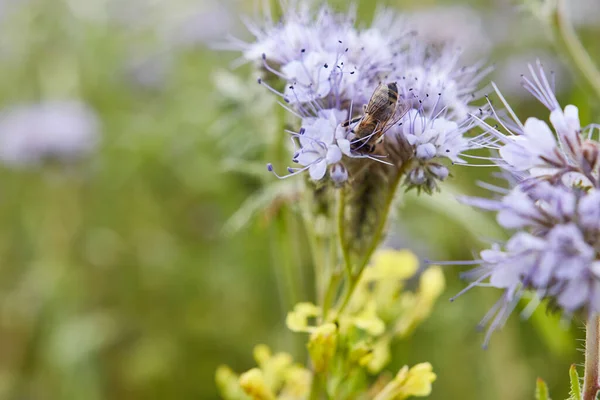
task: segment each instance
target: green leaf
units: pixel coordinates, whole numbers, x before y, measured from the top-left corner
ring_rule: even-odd
[[[548,388],[545,382],[540,378],[537,379],[536,388],[535,399],[538,400],[551,400],[549,396],[548,389]]]
[[[569,400],[580,400],[582,399],[581,395],[581,391],[579,381],[579,376],[577,372],[576,366],[573,364],[570,368],[569,372],[570,380],[570,387],[571,387]]]
[[[278,199],[281,199],[283,203],[290,202],[298,193],[298,184],[292,181],[276,181],[276,182],[266,186],[258,190],[247,198],[237,211],[232,215],[224,225],[222,232],[223,235],[227,236],[235,234],[240,231],[251,222],[254,217],[262,211],[266,210],[270,207],[276,207]]]

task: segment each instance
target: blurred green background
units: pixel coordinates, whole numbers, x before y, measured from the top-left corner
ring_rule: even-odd
[[[288,332],[283,321],[292,300],[311,300],[311,270],[302,236],[295,237],[299,253],[292,256],[302,278],[294,294],[284,289],[280,263],[287,262],[277,248],[282,232],[274,229],[272,211],[257,211],[274,176],[253,167],[266,161],[265,143],[282,133],[275,124],[276,104],[256,83],[249,65],[230,71],[237,54],[211,50],[229,32],[250,40],[238,17],[253,14],[257,8],[255,0],[4,0],[0,1],[0,104],[3,108],[58,99],[80,99],[95,111],[100,121],[100,143],[91,155],[70,163],[48,160],[25,167],[4,164],[0,170],[0,399],[215,399],[214,368],[224,363],[241,372],[253,366],[252,347],[264,342],[277,351],[290,351],[302,362],[304,336]],[[466,285],[457,277],[462,268],[447,267],[448,287],[430,319],[408,341],[397,344],[390,369],[429,360],[438,376],[431,399],[532,399],[536,376],[546,379],[555,398],[566,397],[568,365],[581,362],[582,321],[564,324],[541,308],[526,322],[516,312],[494,337],[488,350],[482,350],[483,335],[475,330],[478,322],[500,294],[493,289],[474,289],[452,304],[446,300]],[[464,44],[467,60],[488,59],[497,66],[492,75],[520,115],[545,118],[548,112],[519,89],[519,77],[538,56],[555,70],[560,100],[579,105],[583,124],[591,122],[592,111],[585,94],[555,52],[543,29],[520,5],[505,1],[403,1],[384,3],[405,12],[432,42],[455,36]],[[491,169],[455,167],[441,194],[432,197],[407,195],[397,216],[389,244],[411,248],[428,259],[470,259],[487,238],[503,238],[492,217],[472,211],[455,200],[456,193],[488,194],[474,184],[479,179],[489,180]],[[600,7],[595,1],[573,1],[572,18],[592,56],[600,61]],[[360,24],[369,22],[376,3],[363,0],[358,5]],[[343,0],[333,4],[343,11]]]

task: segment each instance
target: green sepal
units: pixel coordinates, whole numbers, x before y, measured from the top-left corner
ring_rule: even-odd
[[[581,390],[579,382],[579,376],[577,372],[576,366],[573,364],[570,368],[569,372],[570,380],[570,389],[571,387],[569,400],[581,400],[582,398],[581,394]]]
[[[536,388],[535,399],[538,400],[551,400],[549,396],[548,389],[547,385],[546,385],[545,381],[540,378],[538,378],[536,384]]]

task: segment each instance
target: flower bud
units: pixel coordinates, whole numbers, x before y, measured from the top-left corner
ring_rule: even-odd
[[[289,312],[286,318],[286,324],[289,329],[295,332],[308,332],[312,330],[308,323],[308,319],[311,318],[320,316],[321,312],[320,308],[311,303],[305,302],[296,304],[293,311]]]
[[[327,323],[316,328],[316,330],[311,335],[307,347],[316,373],[320,373],[326,371],[335,354],[337,345],[338,335],[337,326],[332,323]]]
[[[418,145],[416,148],[416,157],[421,160],[428,160],[436,156],[436,150],[435,146],[431,143],[426,143],[424,144]]]
[[[434,163],[428,165],[428,171],[438,179],[442,181],[444,180],[448,177],[449,173],[449,172],[448,168],[442,165]]]
[[[275,400],[276,397],[267,385],[265,381],[264,376],[261,370],[257,368],[253,368],[241,375],[238,382],[246,394],[254,400]]]
[[[426,182],[426,177],[425,172],[421,167],[417,167],[410,172],[408,177],[410,182],[415,185],[420,185]]]
[[[598,161],[599,154],[598,143],[590,140],[586,140],[583,144],[582,149],[583,158],[587,164],[589,171],[594,170],[597,165]]]
[[[348,172],[344,165],[341,163],[335,163],[337,164],[333,164],[330,168],[330,176],[332,180],[336,186],[340,186],[345,182],[348,180]]]

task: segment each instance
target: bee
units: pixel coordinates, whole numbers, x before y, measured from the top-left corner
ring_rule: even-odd
[[[401,111],[399,116],[395,116],[398,108],[399,98],[397,83],[394,82],[390,83],[380,83],[373,93],[367,105],[364,105],[364,115],[363,115],[342,123],[343,128],[357,123],[359,124],[350,131],[354,133],[354,138],[351,143],[352,150],[365,154],[369,154],[374,152],[377,144],[383,140],[384,133],[406,114],[409,108],[407,103],[401,101]]]

